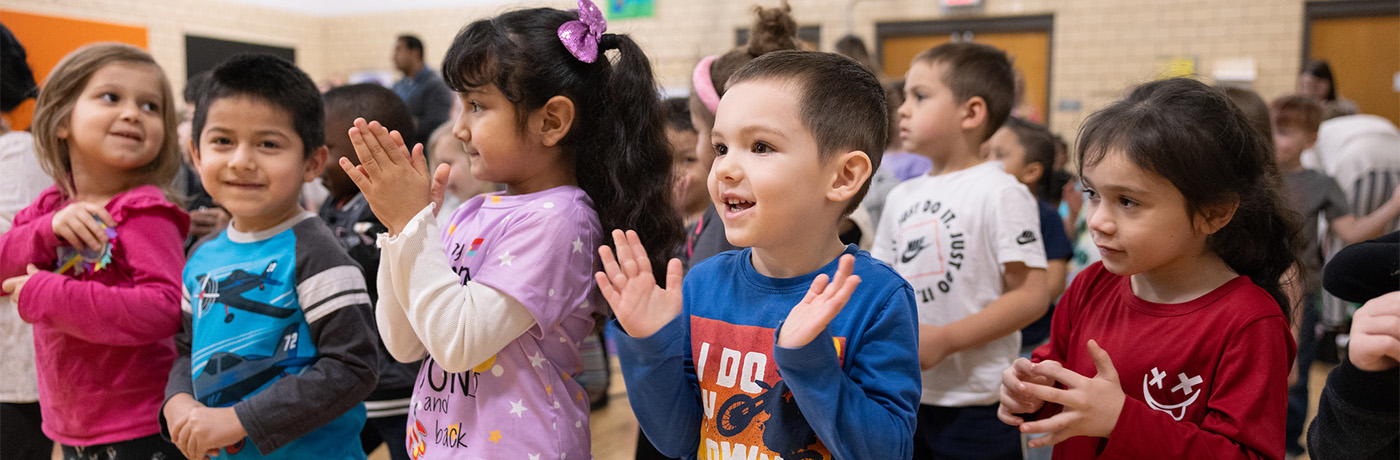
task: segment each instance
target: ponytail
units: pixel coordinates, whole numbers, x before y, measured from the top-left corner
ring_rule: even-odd
[[[673,210],[670,193],[672,168],[669,143],[665,136],[662,107],[649,60],[633,39],[626,35],[605,34],[600,41],[600,51],[615,50],[618,54],[599,90],[602,103],[597,114],[591,114],[594,133],[582,147],[575,168],[579,184],[592,198],[604,229],[631,229],[636,231],[647,250],[658,284],[664,282],[667,263],[682,240],[680,215]]]

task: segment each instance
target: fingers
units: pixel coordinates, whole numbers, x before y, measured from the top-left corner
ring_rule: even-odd
[[[39,270],[37,266],[31,263],[26,265],[26,270],[28,275],[32,275],[38,272],[39,272]]]
[[[1096,378],[1102,378],[1117,382],[1118,378],[1116,370],[1108,353],[1099,346],[1096,341],[1091,339],[1087,344],[1091,357],[1092,357],[1097,371]]]
[[[1065,432],[1060,430],[1050,432],[1047,435],[1029,440],[1028,445],[1029,447],[1036,448],[1052,446],[1063,441],[1069,437]]]
[[[429,166],[425,157],[423,144],[417,143],[411,150],[409,157],[411,166],[421,175],[427,175]],[[398,131],[393,132],[394,136],[399,136]],[[401,136],[397,140],[402,143]],[[403,151],[408,151],[410,150],[404,147]]]
[[[648,273],[653,273],[653,268],[644,247],[641,243],[638,234],[631,229],[626,232],[627,239],[630,249],[634,252],[634,256],[637,260],[638,269],[643,272]]]
[[[0,290],[7,295],[12,295],[16,294],[18,289],[30,276],[18,276],[16,277],[9,278],[0,283]]]
[[[828,282],[828,278],[826,274],[819,274],[814,278],[809,290],[802,300],[798,305],[810,304],[819,296],[824,292]]]
[[[343,157],[339,159],[339,165],[346,173],[357,187],[363,191],[372,183],[366,172],[363,166],[354,165],[349,159]],[[364,160],[361,158],[362,164]]]
[[[611,277],[616,276],[621,274],[621,270],[617,263],[617,258],[611,248],[603,244],[598,250],[604,270],[607,276]],[[615,242],[617,237],[617,230],[614,233]]]
[[[600,271],[595,273],[594,276],[595,281],[598,285],[601,293],[610,306],[612,306],[615,312],[618,306],[616,290],[611,284],[606,274]]]
[[[435,208],[440,212],[444,201],[451,168],[449,164],[440,164],[434,172],[430,194],[431,193],[432,202],[436,204]]]
[[[617,261],[621,269],[620,273],[630,279],[639,276],[639,269],[633,249],[629,243],[627,234],[621,230],[614,230],[613,235],[614,243],[617,254]]]
[[[683,281],[683,269],[681,261],[679,259],[673,258],[668,263],[667,269],[666,286],[666,290],[679,290]]]
[[[348,133],[353,147],[360,161],[361,168],[367,176],[373,177],[379,175],[381,171],[380,163],[385,160],[378,158],[376,152],[370,146],[371,142],[366,137],[367,126],[362,118],[357,118],[354,123],[353,127],[349,129]],[[340,160],[343,168],[347,160]]]
[[[1081,386],[1090,379],[1071,370],[1064,368],[1062,364],[1056,361],[1050,360],[1037,363],[1032,368],[1032,375],[1061,383],[1068,387],[1072,388]]]
[[[113,228],[117,226],[114,219],[104,207],[93,204],[88,204],[88,216],[96,215],[99,220],[109,228]]]
[[[383,161],[381,165],[393,164],[398,165],[403,163],[408,160],[408,155],[397,154],[400,152],[399,148],[404,145],[401,137],[396,140],[390,132],[377,121],[370,121],[366,126],[369,139],[368,145],[372,151],[377,149],[377,154],[382,155]]]

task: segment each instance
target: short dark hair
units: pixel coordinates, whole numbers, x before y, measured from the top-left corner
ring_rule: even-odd
[[[1324,80],[1329,84],[1326,99],[1329,102],[1337,100],[1337,96],[1336,83],[1329,64],[1327,60],[1315,60],[1304,65],[1300,74],[1308,74],[1315,78]]]
[[[1016,79],[1012,64],[1004,51],[988,45],[966,42],[952,42],[923,51],[914,58],[914,63],[944,64],[943,84],[947,86],[960,104],[974,97],[981,97],[987,105],[987,121],[982,140],[987,140],[999,129],[1009,116],[1015,102],[1016,92]]]
[[[1272,101],[1268,108],[1271,125],[1295,127],[1314,134],[1318,131],[1323,115],[1323,107],[1313,99],[1306,96],[1294,94],[1280,97]]]
[[[749,62],[735,72],[728,81],[728,88],[752,80],[772,79],[795,84],[800,92],[799,105],[802,123],[813,135],[817,143],[819,160],[825,162],[842,150],[858,150],[866,153],[872,164],[872,173],[878,168],[887,142],[889,120],[884,89],[870,69],[847,57],[832,53],[791,50],[784,50],[765,54]],[[852,199],[846,213],[853,211],[868,190],[869,180]]]
[[[418,142],[426,142],[426,140],[416,139],[413,121],[404,102],[392,90],[373,83],[362,83],[334,88],[326,92],[323,97],[327,117],[331,114],[344,114],[353,117],[362,117],[368,120],[377,121],[387,129],[399,131],[406,145],[411,146]],[[348,124],[345,129],[349,129]]]
[[[208,84],[210,71],[203,71],[187,79],[183,92],[183,100],[188,104],[194,104],[198,102],[200,94],[203,92],[203,88]]]
[[[664,100],[662,103],[666,118],[666,126],[671,129],[679,131],[688,131],[692,132],[696,131],[690,117],[689,99],[681,97],[674,97]]]
[[[418,51],[420,58],[425,55],[423,42],[417,36],[409,34],[405,34],[397,37],[397,39],[403,43],[405,48],[411,51]]]
[[[1269,107],[1259,95],[1251,90],[1233,86],[1220,86],[1221,91],[1237,106],[1255,128],[1265,135],[1266,140],[1272,140],[1272,131]]]
[[[286,111],[292,121],[294,130],[303,142],[304,156],[309,157],[316,149],[324,144],[324,109],[318,89],[309,76],[290,62],[279,57],[262,54],[241,54],[228,59],[213,70],[198,99],[192,124],[192,139],[198,145],[210,105],[217,100],[241,97],[250,97]]]
[[[1040,164],[1042,168],[1042,174],[1038,182],[1030,186],[1037,199],[1046,200],[1051,196],[1054,189],[1059,187],[1054,168],[1054,162],[1057,148],[1055,136],[1044,126],[1018,117],[1009,117],[1003,127],[1011,131],[1025,151],[1025,164]]]

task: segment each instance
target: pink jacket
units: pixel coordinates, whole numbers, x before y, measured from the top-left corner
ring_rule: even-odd
[[[0,237],[0,280],[25,274],[29,262],[42,269],[28,280],[17,300],[19,317],[34,325],[35,354],[44,433],[64,445],[84,446],[129,440],[159,433],[157,419],[169,370],[176,355],[172,338],[181,326],[181,274],[184,263],[182,247],[190,219],[182,209],[166,200],[159,188],[145,185],[114,196],[105,207],[118,225],[111,264],[102,270],[75,277],[51,272],[58,266],[57,249],[67,244],[56,237],[52,229],[52,216],[69,203],[54,186],[16,216],[13,229]]]

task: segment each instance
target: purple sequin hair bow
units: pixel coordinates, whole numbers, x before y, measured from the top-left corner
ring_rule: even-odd
[[[578,20],[569,21],[560,26],[558,30],[558,36],[567,49],[579,60],[586,63],[593,63],[599,54],[599,42],[607,27],[607,23],[600,9],[589,0],[578,0]]]

